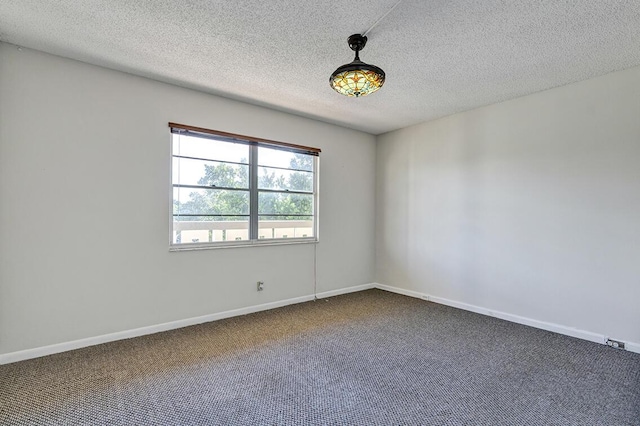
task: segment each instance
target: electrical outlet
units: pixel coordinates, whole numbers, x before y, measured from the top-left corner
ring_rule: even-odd
[[[257,284],[257,291],[263,291],[264,289],[264,282],[262,281],[258,281]]]
[[[614,340],[607,338],[606,343],[609,346],[619,349],[625,349],[625,343],[623,342]]]

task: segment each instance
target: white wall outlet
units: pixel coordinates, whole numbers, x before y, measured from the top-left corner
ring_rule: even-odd
[[[620,341],[618,341],[611,339],[608,338],[605,343],[609,346],[619,349],[625,349],[625,343]]]
[[[262,281],[258,281],[257,284],[257,291],[263,291],[264,289],[264,282]]]

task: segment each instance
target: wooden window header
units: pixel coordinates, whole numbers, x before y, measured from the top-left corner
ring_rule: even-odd
[[[277,147],[296,152],[318,156],[322,149],[317,148],[282,142],[249,136],[236,134],[176,123],[170,122],[168,124],[171,129],[172,133],[179,133],[187,135],[200,136],[210,135],[216,137],[215,139],[225,140],[233,142],[255,144],[262,146],[270,146]]]

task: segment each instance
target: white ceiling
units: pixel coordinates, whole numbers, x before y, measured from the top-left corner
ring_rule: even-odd
[[[346,42],[348,35],[364,32],[396,4],[397,0],[306,1],[294,0],[39,0],[0,0],[0,40],[111,68],[372,133],[378,134],[443,116],[627,68],[640,65],[640,0],[404,0],[372,30],[361,60],[381,67],[388,76],[384,87],[372,95],[357,99],[340,96],[329,87],[328,78],[334,69],[354,58]]]

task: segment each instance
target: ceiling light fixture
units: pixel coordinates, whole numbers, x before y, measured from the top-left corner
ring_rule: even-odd
[[[385,72],[380,68],[360,61],[359,52],[365,47],[367,40],[366,35],[354,34],[348,38],[348,43],[350,48],[355,51],[355,57],[352,62],[341,66],[332,73],[329,80],[331,87],[339,93],[346,96],[353,97],[358,97],[365,96],[376,91],[381,88],[385,80]]]

